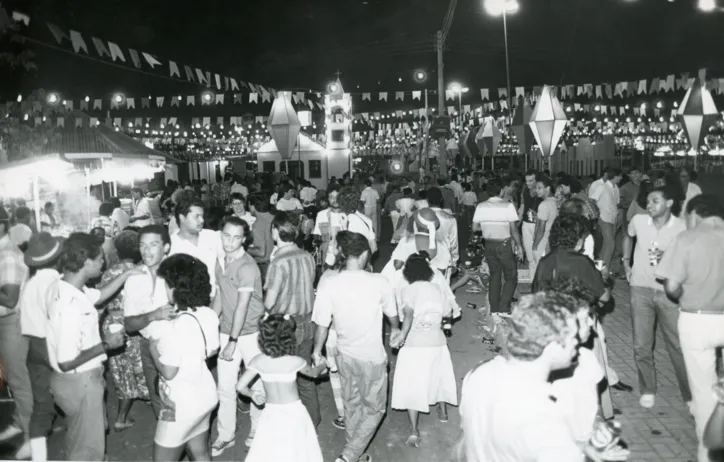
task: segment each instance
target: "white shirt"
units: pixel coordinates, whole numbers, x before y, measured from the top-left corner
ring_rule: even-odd
[[[353,232],[361,234],[367,238],[371,242],[376,241],[376,235],[373,228],[373,224],[371,219],[360,212],[356,212],[347,216],[347,231]]]
[[[547,456],[546,460],[556,460],[562,462],[583,462],[584,458],[561,412],[551,398],[552,388],[548,383],[533,383],[502,357],[498,356],[474,370],[463,380],[460,408],[467,462],[509,462],[536,461],[541,456]]]
[[[143,197],[135,204],[135,209],[133,215],[135,217],[147,216],[149,218],[134,221],[132,225],[139,227],[143,227],[149,225],[153,223],[152,213],[151,213],[149,201],[147,198]]]
[[[377,205],[377,204],[380,199],[379,193],[375,189],[369,186],[362,191],[361,196],[361,201],[364,202],[365,209],[368,210],[374,209]]]
[[[230,193],[239,193],[243,195],[246,198],[249,194],[248,188],[244,185],[239,183],[234,183],[230,190]]]
[[[99,327],[99,316],[94,304],[100,297],[100,292],[95,289],[85,288],[81,291],[61,279],[57,284],[58,289],[56,300],[49,306],[46,328],[46,338],[50,365],[58,373],[65,374],[85,372],[101,368],[107,357],[104,353],[90,360],[71,371],[63,372],[59,369],[58,364],[73,360],[83,351],[101,343],[101,339]]]
[[[225,259],[225,254],[222,245],[220,232],[206,229],[202,229],[199,234],[197,245],[181,237],[178,231],[171,236],[171,247],[169,256],[181,253],[190,255],[202,261],[207,267],[212,288],[211,292],[212,299],[216,293],[216,281],[215,270],[217,261]]]
[[[608,180],[604,182],[601,178],[592,183],[589,190],[589,197],[597,202],[600,212],[600,219],[609,224],[615,224],[618,216],[618,209],[619,197],[618,188]]]
[[[329,327],[333,319],[337,335],[337,347],[339,352],[359,360],[378,363],[386,361],[387,357],[382,340],[382,321],[383,313],[389,317],[397,316],[396,302],[393,288],[383,275],[362,270],[350,271],[344,270],[321,281],[318,289],[311,320],[320,326]]]
[[[689,183],[687,188],[686,193],[685,199],[682,205],[682,209],[680,217],[684,218],[686,214],[686,208],[689,202],[692,198],[702,194],[702,190],[697,184],[693,183]]]
[[[300,199],[306,203],[314,202],[316,199],[317,193],[317,189],[313,187],[304,187],[300,192]]]
[[[124,317],[136,316],[149,313],[169,303],[167,296],[166,285],[164,280],[159,277],[154,278],[151,274],[147,266],[143,265],[144,273],[131,276],[126,280],[122,293]],[[160,338],[169,325],[169,321],[153,321],[146,327],[139,332],[144,338],[151,339],[156,339]]]
[[[483,237],[486,239],[501,240],[509,239],[511,237],[510,228],[510,222],[518,222],[518,215],[513,203],[506,201],[499,197],[491,197],[490,199],[477,205],[473,218],[473,223],[479,223],[481,227]]]
[[[457,200],[459,204],[462,203],[464,192],[463,188],[462,187],[459,183],[455,181],[451,181],[448,185],[448,186],[454,193]]]
[[[291,199],[287,199],[283,198],[277,200],[276,206],[277,210],[282,211],[288,211],[303,210],[303,207],[299,199],[292,197]]]
[[[399,199],[395,202],[395,206],[396,206],[400,213],[400,214],[409,216],[412,215],[412,211],[415,203],[415,199],[409,198],[404,197]]]
[[[50,304],[54,303],[57,297],[57,286],[60,279],[60,274],[54,269],[41,269],[26,283],[22,290],[18,304],[20,308],[20,322],[22,335],[26,335],[41,338],[46,338],[46,325],[48,318],[48,309]]]
[[[440,227],[437,231],[443,238],[444,241],[447,246],[451,256],[451,264],[456,265],[459,259],[458,227],[456,218],[449,212],[440,208],[433,207],[432,210],[434,211],[440,222]]]
[[[28,242],[32,236],[32,229],[24,223],[17,223],[9,229],[8,233],[12,241],[18,246]]]
[[[114,222],[118,224],[118,229],[122,231],[125,227],[129,226],[129,219],[128,215],[125,211],[120,208],[115,208],[111,216],[111,218]]]

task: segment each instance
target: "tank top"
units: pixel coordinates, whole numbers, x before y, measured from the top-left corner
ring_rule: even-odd
[[[535,223],[536,221],[534,217],[537,212],[538,206],[542,202],[540,198],[536,196],[535,197],[531,197],[529,189],[525,187],[522,193],[522,197],[524,206],[523,217],[523,221],[529,223]]]

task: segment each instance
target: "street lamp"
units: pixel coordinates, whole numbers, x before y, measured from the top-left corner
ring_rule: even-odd
[[[712,12],[718,9],[717,7],[716,0],[699,0],[698,3],[698,8],[703,12],[707,13]]]
[[[451,83],[449,87],[449,90],[457,94],[458,95],[459,103],[459,111],[461,118],[462,116],[462,95],[463,93],[467,93],[470,89],[467,87],[463,87],[460,83],[454,82],[456,83]]]

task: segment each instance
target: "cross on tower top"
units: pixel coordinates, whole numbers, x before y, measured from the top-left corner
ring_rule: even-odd
[[[339,80],[341,73],[338,69],[336,73],[335,73],[337,77],[338,81]]]

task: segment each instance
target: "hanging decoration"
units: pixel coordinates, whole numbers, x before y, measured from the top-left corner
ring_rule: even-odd
[[[520,154],[524,155],[530,152],[534,138],[529,122],[531,121],[532,109],[529,104],[525,101],[523,97],[518,97],[518,103],[512,121],[511,129],[517,140],[520,150]]]
[[[560,140],[568,121],[567,117],[559,101],[549,86],[544,86],[540,97],[531,115],[529,125],[541,151],[545,157],[550,157],[553,153]]]
[[[698,150],[702,145],[709,130],[714,124],[719,115],[710,91],[697,79],[697,80],[687,92],[679,107],[678,115],[687,134],[692,150]]]
[[[483,155],[487,154],[491,156],[495,156],[502,137],[500,129],[498,128],[494,117],[490,116],[484,118],[482,128],[479,130],[482,132],[481,136],[484,148]]]
[[[291,159],[293,151],[298,140],[298,136],[301,130],[301,124],[291,101],[291,93],[287,92],[280,92],[274,102],[269,116],[268,129],[272,138],[273,139],[282,158],[286,160]]]

